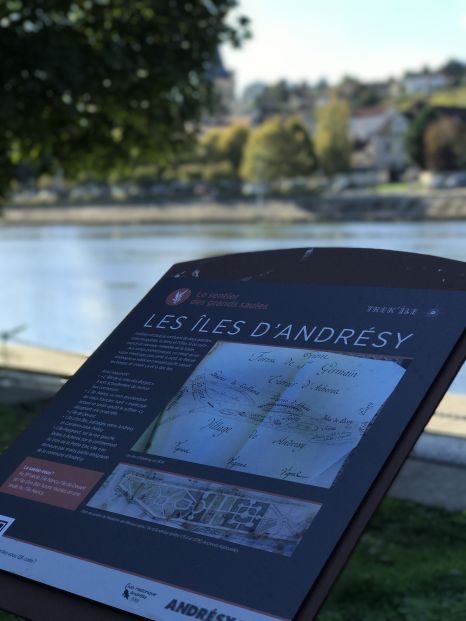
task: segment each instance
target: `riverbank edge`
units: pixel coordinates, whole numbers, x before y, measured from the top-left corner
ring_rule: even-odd
[[[59,224],[74,224],[87,225],[141,223],[168,224],[191,223],[242,223],[265,222],[270,223],[345,222],[434,221],[466,219],[466,190],[444,191],[426,194],[363,194],[359,193],[338,195],[310,196],[286,199],[268,199],[258,202],[246,200],[222,201],[191,200],[181,202],[113,205],[105,204],[93,204],[78,206],[5,206],[0,215],[0,224],[6,225]]]

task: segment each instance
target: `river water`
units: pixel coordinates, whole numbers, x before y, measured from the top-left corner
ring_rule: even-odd
[[[63,226],[0,226],[0,332],[24,325],[16,340],[60,349],[90,352],[96,347],[174,262],[228,253],[292,247],[329,246],[370,247],[426,253],[466,261],[466,222],[422,223],[272,224],[153,225]],[[465,367],[451,389],[466,393],[466,372]]]

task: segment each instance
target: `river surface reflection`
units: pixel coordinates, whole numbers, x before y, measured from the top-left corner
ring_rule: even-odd
[[[0,272],[2,295],[0,307],[0,332],[22,324],[27,326],[18,338],[31,343],[62,349],[89,352],[95,349],[100,343],[173,263],[203,257],[237,252],[294,247],[328,246],[370,247],[426,253],[466,261],[466,222],[423,223],[271,224],[154,225],[64,226],[0,226]],[[453,389],[466,393],[466,373],[464,367]]]

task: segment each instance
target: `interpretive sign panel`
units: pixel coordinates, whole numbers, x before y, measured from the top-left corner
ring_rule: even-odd
[[[0,606],[33,617],[37,599],[41,595],[49,619],[54,619],[53,601],[86,608],[87,618],[106,618],[104,604],[118,611],[160,621],[174,621],[189,617],[203,621],[257,621],[312,618],[403,460],[465,358],[466,268],[459,262],[414,254],[352,249],[296,249],[227,256],[176,265],[146,296],[54,398],[41,416],[0,459],[0,570]],[[34,588],[34,607],[22,594],[31,593]]]

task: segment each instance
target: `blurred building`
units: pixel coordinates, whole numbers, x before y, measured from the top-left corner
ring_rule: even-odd
[[[207,126],[219,126],[228,125],[235,110],[235,77],[233,71],[226,69],[219,51],[217,50],[215,57],[212,62],[207,65],[205,73],[206,78],[214,84],[214,92],[216,100],[212,111],[204,117],[203,124]]]
[[[405,148],[404,137],[409,123],[405,116],[392,107],[372,107],[357,111],[351,115],[349,132],[354,144],[354,149],[352,157],[352,167],[359,169],[371,169],[387,171],[393,179],[407,166],[408,160]]]
[[[391,96],[392,90],[393,80],[386,80],[384,81],[368,82],[364,82],[364,87],[374,93],[374,96],[381,100],[387,99]]]
[[[414,73],[408,72],[401,81],[400,84],[402,92],[408,95],[427,94],[439,89],[446,88],[451,85],[451,80],[449,76],[441,72],[432,72],[427,70],[419,73]]]

